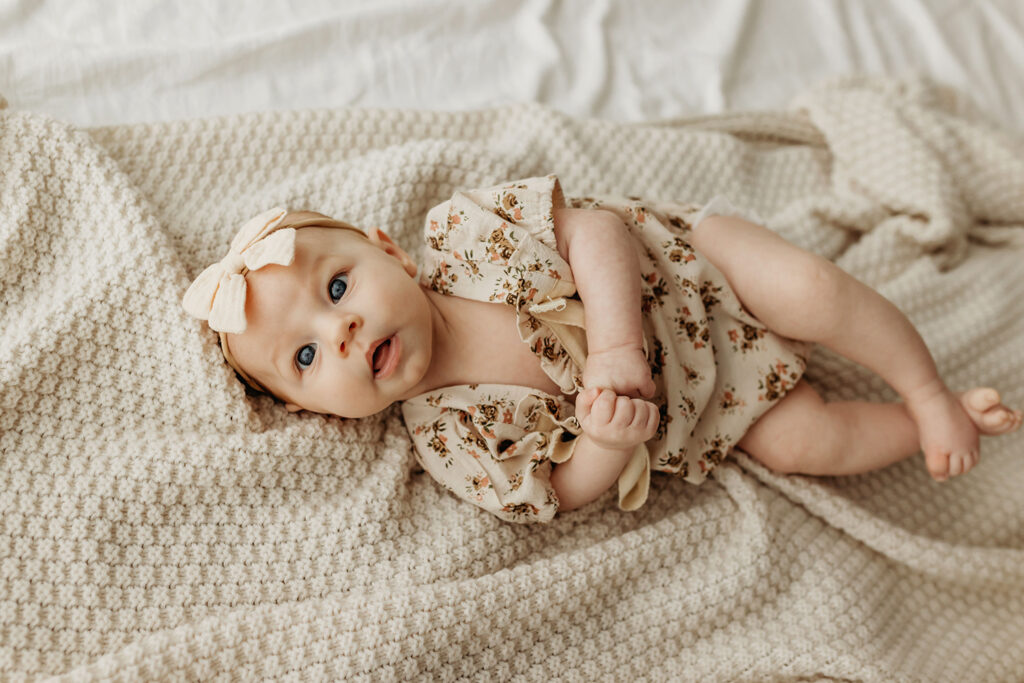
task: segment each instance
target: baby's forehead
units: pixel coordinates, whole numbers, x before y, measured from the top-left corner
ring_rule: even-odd
[[[296,260],[302,256],[308,259],[316,256],[320,253],[333,252],[350,252],[358,249],[359,245],[369,243],[365,236],[352,230],[338,228],[318,227],[312,226],[298,229],[295,234]]]

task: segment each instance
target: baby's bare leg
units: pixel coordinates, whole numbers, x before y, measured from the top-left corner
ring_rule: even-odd
[[[969,397],[953,395],[940,378],[930,352],[912,324],[892,303],[829,261],[792,245],[771,230],[738,218],[714,216],[702,221],[690,237],[695,247],[723,272],[741,301],[768,328],[785,337],[819,343],[879,374],[905,401],[880,408],[877,404],[850,402],[825,412],[831,418],[843,413],[842,429],[861,432],[866,440],[893,440],[892,452],[882,452],[874,461],[887,464],[900,456],[893,454],[905,450],[908,431],[906,417],[916,426],[919,446],[924,450],[929,470],[936,479],[967,471],[977,460],[979,432],[993,434],[1011,432],[1020,425],[1020,414],[994,402],[974,396],[977,407],[970,411],[964,403]],[[846,433],[846,439],[856,440],[861,434]],[[797,399],[793,407],[809,407]],[[780,410],[776,416],[793,412]],[[774,409],[761,418],[769,419]]]
[[[774,471],[818,475],[849,475],[880,469],[919,452],[918,428],[903,403],[836,402],[826,403],[806,381],[801,379],[794,388],[752,426],[736,445]]]

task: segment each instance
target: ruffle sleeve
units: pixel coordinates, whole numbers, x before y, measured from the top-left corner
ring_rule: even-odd
[[[565,203],[557,176],[549,176],[525,179],[481,189],[458,191],[448,200],[432,208],[425,221],[424,236],[427,247],[422,277],[424,284],[442,293],[480,300],[481,288],[486,288],[486,301],[503,301],[520,308],[543,299],[570,295],[575,292],[571,269],[558,253],[554,227],[554,209],[564,207]]]
[[[524,388],[507,385],[468,385],[464,387],[449,387],[406,400],[402,405],[403,416],[413,441],[417,460],[423,469],[454,495],[494,514],[505,521],[524,524],[550,522],[560,506],[550,482],[552,463],[566,462],[572,455],[577,436],[582,430],[567,403],[554,397],[535,395]]]

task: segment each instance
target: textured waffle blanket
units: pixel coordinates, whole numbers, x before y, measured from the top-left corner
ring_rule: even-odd
[[[982,463],[967,476],[935,484],[918,457],[876,473],[841,479],[774,475],[740,453],[701,487],[655,474],[647,504],[634,514],[618,510],[613,489],[589,506],[538,526],[511,525],[455,499],[416,467],[398,408],[359,422],[288,412],[267,397],[248,397],[220,355],[214,335],[184,313],[179,302],[192,277],[218,257],[242,220],[274,204],[322,211],[359,224],[383,226],[417,254],[424,212],[456,189],[557,172],[569,194],[605,193],[701,202],[718,193],[756,211],[783,237],[829,258],[894,301],[917,325],[952,388],[993,382],[1010,404],[1024,405],[1024,144],[990,125],[955,94],[924,82],[847,79],[810,90],[787,110],[630,125],[570,118],[535,104],[464,113],[362,110],[280,112],[181,122],[82,130],[27,112],[0,113],[0,679],[247,679],[454,680],[488,673],[495,680],[794,680],[941,681],[1024,680],[1024,437],[982,438]],[[894,400],[892,389],[864,369],[817,348],[807,377],[829,400]]]

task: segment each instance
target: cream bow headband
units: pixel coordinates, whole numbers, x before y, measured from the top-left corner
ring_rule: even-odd
[[[231,242],[227,255],[220,261],[206,268],[192,283],[182,299],[182,306],[190,315],[207,321],[211,329],[220,332],[239,334],[245,331],[247,324],[245,314],[246,286],[243,268],[253,271],[269,264],[290,265],[294,257],[295,228],[275,229],[288,213],[284,208],[275,207],[252,218],[244,224]]]

